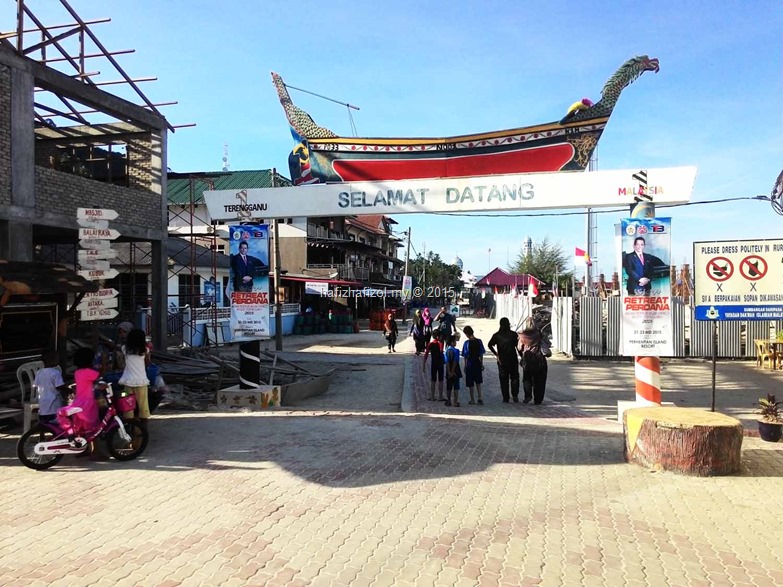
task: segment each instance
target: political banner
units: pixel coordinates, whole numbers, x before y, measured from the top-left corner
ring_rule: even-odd
[[[270,338],[269,320],[269,225],[234,225],[228,227],[230,260],[229,298],[231,302],[231,335],[233,341],[244,341]]]
[[[622,266],[622,356],[671,356],[673,352],[670,269],[671,251],[671,218],[628,218],[621,221],[620,255]]]

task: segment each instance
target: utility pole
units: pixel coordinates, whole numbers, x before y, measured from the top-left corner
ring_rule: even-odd
[[[428,263],[427,259],[426,246],[426,241],[423,244],[423,268],[422,285],[426,293],[426,271]]]
[[[409,278],[408,277],[409,262],[411,242],[411,228],[409,227],[406,233],[407,235],[407,245],[405,261],[404,276],[404,281],[403,286],[405,283]],[[407,311],[407,299],[408,298],[404,297],[403,302],[403,314],[402,323],[406,325]]]

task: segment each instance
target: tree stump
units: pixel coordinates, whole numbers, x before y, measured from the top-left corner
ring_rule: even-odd
[[[624,439],[624,460],[650,468],[698,476],[728,475],[739,472],[741,464],[742,425],[737,419],[718,413],[692,408],[664,407],[645,407],[626,410],[623,415]]]

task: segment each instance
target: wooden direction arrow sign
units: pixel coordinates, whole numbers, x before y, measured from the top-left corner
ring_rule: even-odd
[[[77,208],[77,219],[113,220],[118,219],[118,213],[114,210],[108,209]]]
[[[111,268],[109,260],[89,259],[79,258],[78,261],[79,266],[83,269],[98,270],[103,270],[105,271]]]
[[[118,271],[115,269],[111,269],[107,270],[79,270],[78,274],[88,280],[92,280],[109,279],[116,277],[118,275]]]
[[[111,241],[91,238],[79,240],[79,244],[83,249],[92,250],[109,250],[111,245]]]
[[[104,228],[79,228],[79,239],[90,239],[113,240],[117,239],[120,235],[120,234],[117,230]]]
[[[80,250],[77,252],[77,256],[80,261],[83,259],[111,259],[116,258],[118,254],[117,250],[111,249],[100,250],[88,249],[86,250]],[[98,242],[106,243],[109,241],[99,241]]]
[[[110,319],[117,317],[120,313],[114,309],[103,309],[99,308],[97,309],[93,309],[82,311],[80,313],[80,321],[86,321]]]
[[[84,219],[80,218],[76,220],[80,227],[91,228],[108,228],[109,225],[107,220],[102,220]]]
[[[84,295],[83,300],[92,299],[100,299],[111,298],[117,296],[119,292],[113,288],[104,288],[99,290],[96,292],[89,292]]]
[[[83,300],[78,304],[76,309],[80,310],[105,309],[118,308],[118,298],[91,298],[89,299]]]

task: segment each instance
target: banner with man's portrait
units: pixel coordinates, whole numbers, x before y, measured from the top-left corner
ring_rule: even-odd
[[[621,354],[628,356],[671,356],[673,352],[670,269],[671,253],[671,218],[628,218],[621,221],[621,242],[623,329]]]
[[[270,338],[269,318],[269,225],[236,225],[229,227],[230,276],[229,283],[231,306],[231,331],[232,341],[244,341]]]

